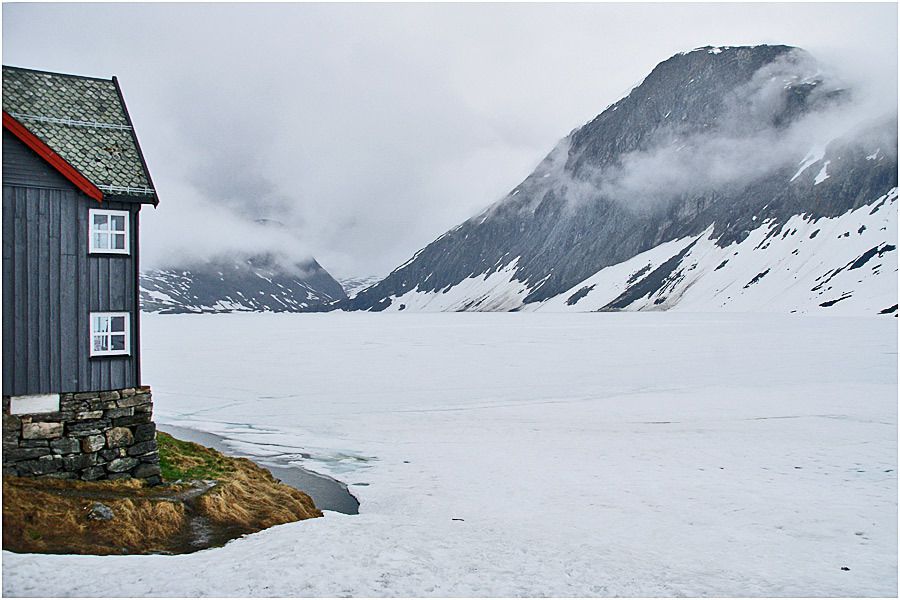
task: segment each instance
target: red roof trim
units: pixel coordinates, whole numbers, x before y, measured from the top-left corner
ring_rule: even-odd
[[[40,156],[68,180],[89,197],[99,202],[103,201],[103,193],[77,170],[45,143],[5,111],[3,111],[2,119],[3,127],[15,136]]]

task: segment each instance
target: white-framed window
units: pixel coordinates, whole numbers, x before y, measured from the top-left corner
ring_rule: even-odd
[[[104,253],[129,254],[129,211],[113,210],[89,209],[89,253]]]
[[[91,338],[90,356],[130,355],[130,312],[91,312],[90,316]]]

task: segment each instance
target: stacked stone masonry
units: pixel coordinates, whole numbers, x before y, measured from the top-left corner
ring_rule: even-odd
[[[152,399],[149,386],[91,393],[61,394],[59,412],[17,415],[10,414],[10,397],[3,396],[3,474],[89,480],[132,478],[143,479],[154,485],[161,482],[155,425],[152,421]]]

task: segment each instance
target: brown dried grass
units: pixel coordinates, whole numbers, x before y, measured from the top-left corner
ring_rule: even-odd
[[[235,470],[224,477],[222,483],[198,499],[198,508],[201,513],[213,522],[222,525],[236,526],[248,533],[285,523],[323,516],[308,495],[276,480],[271,473],[246,459],[233,459],[235,463]]]
[[[183,504],[169,500],[146,497],[146,490],[138,488],[130,481],[107,482],[95,484],[47,479],[41,480],[12,477],[3,477],[3,548],[10,551],[26,552],[92,554],[127,554],[166,551],[170,545],[169,540],[186,526],[186,512]],[[115,516],[111,521],[89,521],[87,515],[96,500],[111,508]]]
[[[3,549],[17,552],[92,554],[115,554],[180,553],[199,549],[190,544],[190,518],[205,517],[215,530],[213,538],[218,543],[280,524],[322,516],[308,495],[276,480],[271,473],[249,460],[229,457],[202,446],[170,438],[160,445],[161,458],[173,473],[201,473],[205,478],[215,473],[216,486],[196,498],[186,492],[190,485],[147,486],[139,480],[88,482],[43,478],[3,477]],[[96,500],[113,510],[114,518],[108,521],[88,521],[87,515]]]

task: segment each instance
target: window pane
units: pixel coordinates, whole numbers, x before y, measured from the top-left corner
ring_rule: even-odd
[[[115,316],[111,318],[111,326],[110,331],[115,332],[125,332],[125,317],[121,316]]]
[[[125,249],[125,238],[124,234],[112,234],[113,246],[114,249],[122,250]]]
[[[111,229],[115,231],[125,231],[125,219],[124,215],[112,215],[111,218]]]
[[[96,249],[109,249],[109,234],[103,233],[94,233],[93,238],[93,247]]]
[[[125,349],[125,335],[111,335],[111,350],[120,351]]]
[[[93,214],[94,229],[97,230],[105,231],[109,229],[108,216],[104,214]]]
[[[93,349],[95,352],[100,351],[108,351],[108,340],[107,336],[103,335],[93,336]]]
[[[108,331],[109,317],[103,316],[95,316],[93,322],[93,333],[100,333]]]

